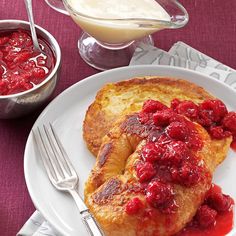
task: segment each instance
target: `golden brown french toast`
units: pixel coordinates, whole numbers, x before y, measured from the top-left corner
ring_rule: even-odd
[[[212,183],[212,176],[215,169],[225,158],[229,149],[232,138],[232,133],[228,128],[233,121],[228,122],[228,117],[232,116],[222,102],[216,99],[201,87],[183,80],[170,78],[144,77],[105,85],[98,93],[95,100],[90,106],[86,114],[83,127],[84,138],[91,152],[97,157],[96,162],[85,185],[85,201],[90,210],[102,227],[106,235],[119,236],[123,235],[132,236],[167,236],[174,235],[186,226],[193,218],[205,200]],[[226,195],[224,202],[229,202]]]
[[[134,78],[132,79],[115,83],[111,83],[107,84],[102,88],[98,92],[95,100],[89,107],[86,114],[83,126],[83,136],[89,150],[96,156],[101,145],[103,138],[113,126],[115,121],[122,115],[129,114],[140,110],[145,100],[150,99],[158,100],[166,105],[170,105],[170,103],[173,98],[177,98],[181,100],[190,100],[197,103],[204,101],[202,100],[213,98],[213,96],[211,95],[202,88],[194,84],[184,80],[171,78],[152,76],[153,77],[148,76],[146,77]]]
[[[226,157],[232,137],[216,141],[212,139],[204,128],[198,124],[188,121],[184,121],[196,138],[193,139],[191,145],[186,141],[172,144],[172,140],[161,137],[166,135],[168,128],[163,132],[158,133],[154,139],[150,141],[150,134],[153,131],[148,124],[141,123],[136,113],[120,118],[111,130],[105,135],[96,160],[96,163],[85,186],[85,201],[90,210],[102,227],[106,235],[115,236],[121,236],[125,235],[130,236],[166,236],[173,235],[181,230],[193,217],[203,201],[205,196],[211,185],[212,177],[213,172],[218,164]],[[170,154],[171,158],[176,158],[178,151],[176,150],[181,150],[181,156],[185,155],[183,151],[185,144],[188,145],[187,164],[191,167],[188,174],[184,175],[184,171],[178,168],[182,168],[184,161],[172,163],[171,159],[165,160],[165,153],[157,159],[153,160],[144,155],[146,148],[155,140],[156,146],[164,146],[165,152],[168,152],[169,145],[173,144],[172,148],[181,144],[181,149],[171,149],[176,155]],[[153,184],[164,186],[161,190],[159,198],[154,198],[154,203],[149,199],[151,188]],[[132,201],[138,201],[140,209],[136,210],[132,208]],[[154,175],[149,175],[153,170],[149,165],[150,163],[154,166],[156,171]],[[176,173],[183,175],[180,179],[175,176]],[[177,171],[172,173],[172,169],[177,166]],[[165,194],[165,189],[171,189],[171,190]],[[149,164],[146,166],[145,157]],[[173,177],[168,177],[171,172]],[[199,142],[202,145],[195,145]],[[192,166],[192,160],[195,160]]]

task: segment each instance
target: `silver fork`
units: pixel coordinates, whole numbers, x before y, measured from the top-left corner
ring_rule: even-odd
[[[41,129],[38,127],[33,131],[34,139],[42,158],[42,160],[48,176],[51,182],[55,188],[61,191],[66,191],[70,193],[74,199],[76,203],[82,218],[82,222],[83,222],[90,236],[104,236],[102,230],[92,215],[80,196],[76,189],[78,185],[79,179],[77,174],[71,163],[67,154],[55,132],[53,127],[49,122],[49,129],[44,124]]]

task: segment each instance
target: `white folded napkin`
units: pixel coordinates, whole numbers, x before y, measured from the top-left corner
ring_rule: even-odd
[[[146,64],[161,65],[168,65],[186,68],[200,72],[215,78],[221,81],[226,83],[236,89],[236,71],[233,69],[215,60],[182,42],[176,42],[171,48],[168,52],[158,48],[149,45],[141,44],[136,50],[131,60],[130,65],[142,65]]]
[[[176,42],[171,48],[168,52],[158,48],[151,46],[143,44],[139,45],[134,54],[130,62],[130,65],[141,65],[145,64],[162,65],[166,65],[182,67],[190,69],[195,70],[213,77],[218,80],[222,81],[236,89],[236,71],[233,69],[215,60],[182,42]],[[60,236],[60,234],[54,230],[42,216],[39,211],[35,211],[33,214],[18,233],[17,236],[40,236],[44,235],[51,236]]]
[[[17,236],[58,236],[62,236],[62,235],[55,231],[43,217],[40,212],[36,210],[27,221],[23,226],[19,232],[18,231]]]

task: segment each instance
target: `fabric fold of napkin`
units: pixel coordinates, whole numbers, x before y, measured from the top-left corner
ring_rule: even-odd
[[[147,65],[151,64],[156,65],[167,65],[181,67],[197,71],[205,74],[223,82],[231,86],[236,90],[236,71],[233,69],[204,54],[197,50],[182,42],[176,42],[171,48],[168,52],[158,48],[148,45],[143,44],[139,45],[134,54],[131,60],[130,65]]]
[[[39,211],[36,210],[27,221],[21,229],[17,234],[17,236],[61,236],[61,234],[57,233],[49,224],[44,218]]]
[[[133,56],[130,62],[130,66],[141,65],[167,65],[181,67],[197,71],[203,73],[227,84],[236,89],[236,70],[233,69],[204,54],[197,50],[182,42],[177,42],[172,46],[168,52],[150,45],[140,44],[135,51]],[[18,233],[17,236],[58,236],[62,235],[53,229],[47,221],[42,216],[39,211],[35,211],[33,214]]]

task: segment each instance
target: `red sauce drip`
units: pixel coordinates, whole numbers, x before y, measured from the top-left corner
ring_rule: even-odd
[[[216,212],[216,215],[214,219],[210,219],[204,218],[201,220],[206,222],[210,220],[215,222],[207,227],[201,227],[199,224],[197,216],[198,216],[198,212],[191,222],[180,232],[175,236],[203,236],[201,235],[208,236],[224,236],[230,232],[232,230],[233,226],[233,209],[234,203],[233,199],[228,196],[223,194],[220,187],[216,185],[212,185],[212,187],[206,197],[206,199],[204,203],[203,203],[205,208],[206,206],[211,210]],[[218,196],[220,195],[224,197],[222,198],[217,198],[213,196]],[[212,216],[209,217],[214,217],[214,215]],[[221,207],[224,206],[224,208]],[[214,203],[213,205],[211,204]],[[201,209],[202,205],[200,208]]]
[[[231,208],[231,210],[219,215],[217,215],[215,225],[210,227],[211,228],[203,229],[199,229],[195,227],[189,227],[187,228],[182,232],[176,235],[177,236],[220,236],[224,236],[232,230],[233,226],[233,211]]]
[[[39,36],[39,43],[43,53],[35,51],[33,47],[33,43],[29,32],[22,29],[11,31],[4,31],[0,32],[0,95],[7,95],[19,93],[28,90],[32,88],[43,81],[53,69],[55,64],[55,58],[53,52],[49,46],[48,42],[46,42],[43,38]]]

